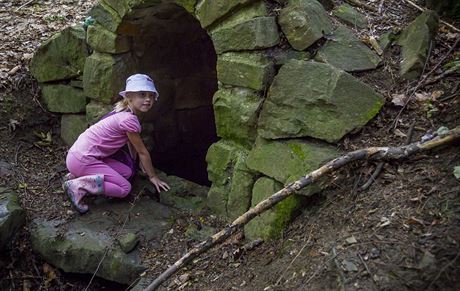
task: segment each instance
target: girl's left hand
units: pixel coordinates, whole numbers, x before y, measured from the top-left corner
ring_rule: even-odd
[[[155,176],[150,178],[149,177],[150,182],[154,185],[158,192],[161,192],[161,189],[165,191],[166,191],[170,190],[170,186],[166,183],[159,179],[159,178]]]

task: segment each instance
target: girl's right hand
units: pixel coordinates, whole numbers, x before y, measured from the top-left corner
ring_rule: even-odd
[[[154,177],[150,177],[149,179],[152,184],[154,184],[155,187],[158,192],[161,192],[161,189],[165,191],[166,191],[170,190],[170,186],[166,183],[164,182],[156,176],[152,176]]]

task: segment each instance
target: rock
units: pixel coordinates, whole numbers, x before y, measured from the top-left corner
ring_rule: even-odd
[[[279,37],[278,28],[274,17],[258,17],[244,22],[235,24],[231,26],[227,26],[213,31],[211,36],[217,55],[227,51],[254,50],[271,47],[279,43]]]
[[[397,38],[396,34],[392,31],[388,31],[384,33],[379,37],[379,41],[378,41],[380,48],[381,46],[382,51],[385,51]]]
[[[93,54],[86,59],[83,76],[84,91],[85,95],[100,102],[107,104],[113,103],[113,100],[118,98],[118,92],[124,89],[126,78],[135,72],[137,63],[133,55],[129,53],[114,55],[94,52]]]
[[[244,228],[245,237],[251,240],[255,240],[259,238],[266,240],[279,238],[281,235],[283,230],[292,219],[296,211],[301,207],[304,197],[297,195],[292,195],[287,198],[276,205],[271,209],[266,211],[249,222]],[[254,206],[271,195],[283,188],[282,184],[266,177],[262,177],[258,179],[254,185],[251,205]]]
[[[131,49],[131,43],[129,37],[119,35],[110,31],[105,29],[102,25],[95,23],[97,24],[88,26],[87,33],[87,43],[95,50],[105,53],[111,53],[115,54],[127,52]]]
[[[253,175],[246,166],[247,150],[240,145],[224,140],[220,140],[209,148],[206,158],[208,165],[208,179],[213,182],[208,194],[208,207],[216,214],[222,217],[227,217],[234,218],[245,212],[249,208],[251,196],[252,187],[254,179]]]
[[[273,48],[267,52],[267,56],[272,59],[273,59],[275,66],[278,68],[283,65],[288,61],[292,59],[298,60],[302,60],[306,61],[311,59],[311,53],[304,51],[298,51],[290,49],[278,48]]]
[[[58,84],[54,85],[42,84],[41,88],[42,92],[42,98],[47,107],[49,111],[53,112],[64,113],[79,113],[85,111],[86,103],[86,98],[83,93],[83,90],[67,85]]]
[[[274,67],[272,62],[268,60],[265,56],[259,53],[251,53],[243,52],[239,53],[229,52],[218,56],[217,67],[217,74],[218,80],[225,84],[244,87],[260,91],[264,89],[274,74]]]
[[[103,198],[95,201],[95,205],[90,205],[90,212],[71,221],[65,223],[59,220],[47,220],[35,219],[32,224],[31,233],[32,249],[49,263],[67,272],[92,274],[97,267],[107,248],[108,252],[101,264],[97,276],[102,278],[124,284],[131,284],[146,268],[141,261],[139,251],[135,250],[127,254],[122,251],[113,235],[114,231],[120,229],[117,218],[126,217],[131,207],[128,201],[116,201]],[[168,221],[173,214],[171,210],[147,197],[142,197],[131,210],[130,218],[124,228],[134,233],[142,233],[144,239],[154,246],[159,244],[159,240],[169,228]],[[115,213],[116,217],[109,217]]]
[[[276,180],[284,184],[297,180],[302,176],[315,169],[325,162],[334,158],[339,155],[335,147],[319,143],[308,142],[299,140],[284,140],[282,141],[270,141],[263,143],[257,143],[255,147],[249,152],[246,163],[248,168],[263,174]],[[302,195],[311,195],[322,189],[316,184],[307,187],[300,192]],[[283,161],[281,164],[279,161]]]
[[[202,26],[204,28],[208,27],[219,19],[226,15],[231,11],[234,11],[252,2],[255,2],[255,0],[242,0],[224,1],[206,0],[202,0],[196,7],[196,15]]]
[[[213,102],[215,115],[216,128],[218,137],[234,140],[242,144],[252,145],[256,134],[256,124],[258,116],[258,110],[262,102],[262,98],[252,90],[241,88],[234,88],[228,89],[222,88],[214,94]]]
[[[0,187],[0,250],[8,247],[11,242],[13,237],[25,223],[25,211],[21,208],[17,194],[3,187]]]
[[[422,13],[404,29],[399,38],[397,43],[401,46],[401,54],[400,73],[402,77],[409,80],[418,78],[422,73],[427,56],[430,42],[433,41],[437,30],[439,18],[436,12],[428,10]]]
[[[195,5],[196,7],[197,0],[174,0],[174,4],[175,3],[181,6],[189,12],[189,13],[194,14],[195,10]]]
[[[13,167],[10,163],[6,162],[0,160],[0,178],[6,178],[12,174],[13,172]]]
[[[160,177],[170,185],[171,189],[168,191],[164,191],[160,192],[160,203],[176,208],[193,212],[198,212],[202,210],[206,205],[206,201],[207,195],[209,188],[181,178],[175,176],[169,175],[171,176]]]
[[[93,6],[89,13],[89,14],[97,23],[101,25],[106,29],[111,32],[116,32],[118,28],[122,22],[122,17],[125,16],[118,13],[121,12],[126,13],[129,9],[129,5],[124,4],[128,2],[123,1],[117,5],[120,11],[115,10],[105,1],[99,1],[97,5]],[[108,2],[114,2],[113,0]]]
[[[194,224],[190,224],[187,228],[185,232],[186,237],[191,240],[200,242],[204,240],[213,235],[216,231],[216,229],[205,225],[200,227],[198,230],[198,227]]]
[[[70,80],[70,81],[69,85],[73,87],[83,89],[83,81],[79,79],[74,79]]]
[[[345,3],[337,7],[332,11],[332,15],[340,19],[347,24],[348,24],[354,27],[361,28],[366,28],[368,24],[368,23],[364,15],[363,15],[351,6],[351,5]]]
[[[112,111],[113,107],[112,105],[107,105],[99,102],[93,101],[92,101],[86,105],[86,120],[89,125],[91,125],[95,123],[101,119],[104,115],[111,111]]]
[[[134,249],[137,245],[139,242],[139,238],[133,233],[127,233],[119,238],[118,241],[119,245],[123,252],[127,254],[134,250]]]
[[[381,58],[354,36],[352,31],[342,26],[336,29],[334,33],[334,40],[328,40],[319,50],[316,59],[319,61],[328,63],[340,69],[351,72],[374,69],[378,66],[381,61]]]
[[[347,245],[348,243],[349,245],[357,243],[357,241],[355,237],[353,236],[346,238]]]
[[[278,22],[292,47],[297,50],[301,51],[307,48],[318,40],[323,37],[323,34],[328,34],[332,32],[332,27],[331,22],[326,12],[321,4],[315,0],[304,1],[302,0],[294,0],[289,2],[288,6],[280,11]]]
[[[85,32],[82,27],[68,27],[53,36],[39,47],[35,53],[29,65],[30,70],[33,76],[40,82],[44,82],[62,80],[74,78],[82,74],[86,58],[88,54],[88,49],[85,40]]]
[[[84,115],[68,114],[64,114],[61,118],[61,128],[60,132],[62,140],[69,146],[73,144],[81,133],[87,129],[87,125],[86,116]]]
[[[342,263],[343,268],[348,272],[356,272],[358,271],[358,267],[353,262],[349,260],[343,260]]]
[[[263,17],[268,16],[268,11],[266,5],[264,1],[257,1],[253,3],[246,6],[242,9],[234,11],[231,11],[229,15],[220,21],[219,24],[214,26],[210,31],[211,33],[222,28],[236,25],[236,24],[248,21],[257,17]]]
[[[268,96],[263,106],[258,123],[258,132],[261,137],[268,139],[288,138],[309,136],[331,142],[336,142],[349,132],[358,130],[378,113],[383,104],[383,99],[368,86],[352,76],[327,64],[292,60],[282,66],[278,74],[275,78],[269,90]]]

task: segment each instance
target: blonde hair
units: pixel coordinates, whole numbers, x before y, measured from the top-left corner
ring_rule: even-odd
[[[117,112],[125,111],[127,110],[129,106],[129,102],[128,98],[123,98],[123,99],[117,102],[114,107],[114,111]]]

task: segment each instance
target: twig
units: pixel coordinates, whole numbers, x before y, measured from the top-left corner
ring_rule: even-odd
[[[452,261],[451,261],[444,266],[439,272],[434,279],[429,285],[426,289],[427,290],[431,290],[432,285],[438,280],[442,273],[456,261],[460,255],[460,252],[459,252]]]
[[[27,2],[16,9],[15,12],[18,12],[19,10],[33,2],[35,0],[31,0]]]
[[[294,262],[300,255],[308,244],[310,243],[311,237],[312,232],[314,228],[314,226],[313,225],[308,236],[307,242],[305,243],[297,254],[289,264],[279,278],[275,284],[275,285],[279,285],[279,284],[282,279]]]
[[[214,246],[221,243],[237,231],[241,229],[250,221],[254,218],[303,188],[317,181],[324,176],[355,161],[367,159],[368,160],[395,160],[403,158],[444,145],[460,138],[460,125],[444,134],[439,135],[428,141],[424,142],[417,142],[409,145],[398,147],[371,147],[351,152],[332,160],[298,180],[288,185],[284,188],[259,203],[237,218],[229,225],[217,233],[195,246],[153,281],[145,290],[149,291],[154,290],[180,269],[190,262],[196,257],[210,249]]]
[[[419,6],[413,2],[409,0],[403,0],[420,11],[422,11],[428,10]],[[440,20],[441,23],[447,26],[453,30],[457,32],[460,32],[460,29],[442,20]]]
[[[460,95],[460,94],[456,93],[451,95],[450,95],[443,98],[440,98],[439,100],[440,102],[444,102],[451,99],[456,97]]]
[[[368,4],[362,2],[358,0],[346,0],[346,2],[355,6],[369,10],[373,12],[378,12],[378,9]]]
[[[339,274],[340,280],[341,286],[342,284],[342,289],[340,290],[347,290],[346,285],[346,279],[344,274],[337,260],[337,255],[336,251],[335,246],[332,248],[333,260],[334,262],[336,267]]]
[[[378,287],[378,286],[377,282],[376,282],[372,272],[370,270],[368,266],[362,257],[359,252],[357,254],[363,264],[365,268],[372,280],[376,287]]]
[[[404,105],[393,120],[391,128],[396,128],[398,119],[407,106],[409,102],[415,94],[415,93],[424,83],[428,76],[432,74],[442,63],[452,52],[459,42],[460,41],[460,37],[458,37],[455,42],[448,51],[435,66],[433,69],[428,72],[425,76],[421,77],[415,88],[414,88],[412,92],[407,99]],[[425,65],[429,58],[429,55],[426,60]]]
[[[371,176],[365,184],[361,186],[360,190],[363,191],[367,189],[376,179],[378,175],[379,175],[383,168],[384,164],[384,162],[379,162],[377,165],[375,170]]]
[[[411,143],[412,142],[415,125],[415,122],[413,122],[410,127],[408,131],[407,138],[406,137],[406,142],[405,144],[407,145]]]
[[[428,85],[432,84],[449,75],[455,73],[460,69],[456,67],[453,67],[449,69],[437,76],[428,80],[424,83],[424,85]]]
[[[18,157],[20,149],[22,145],[20,144],[18,144],[16,148],[14,159],[14,162],[17,167],[18,164]]]

